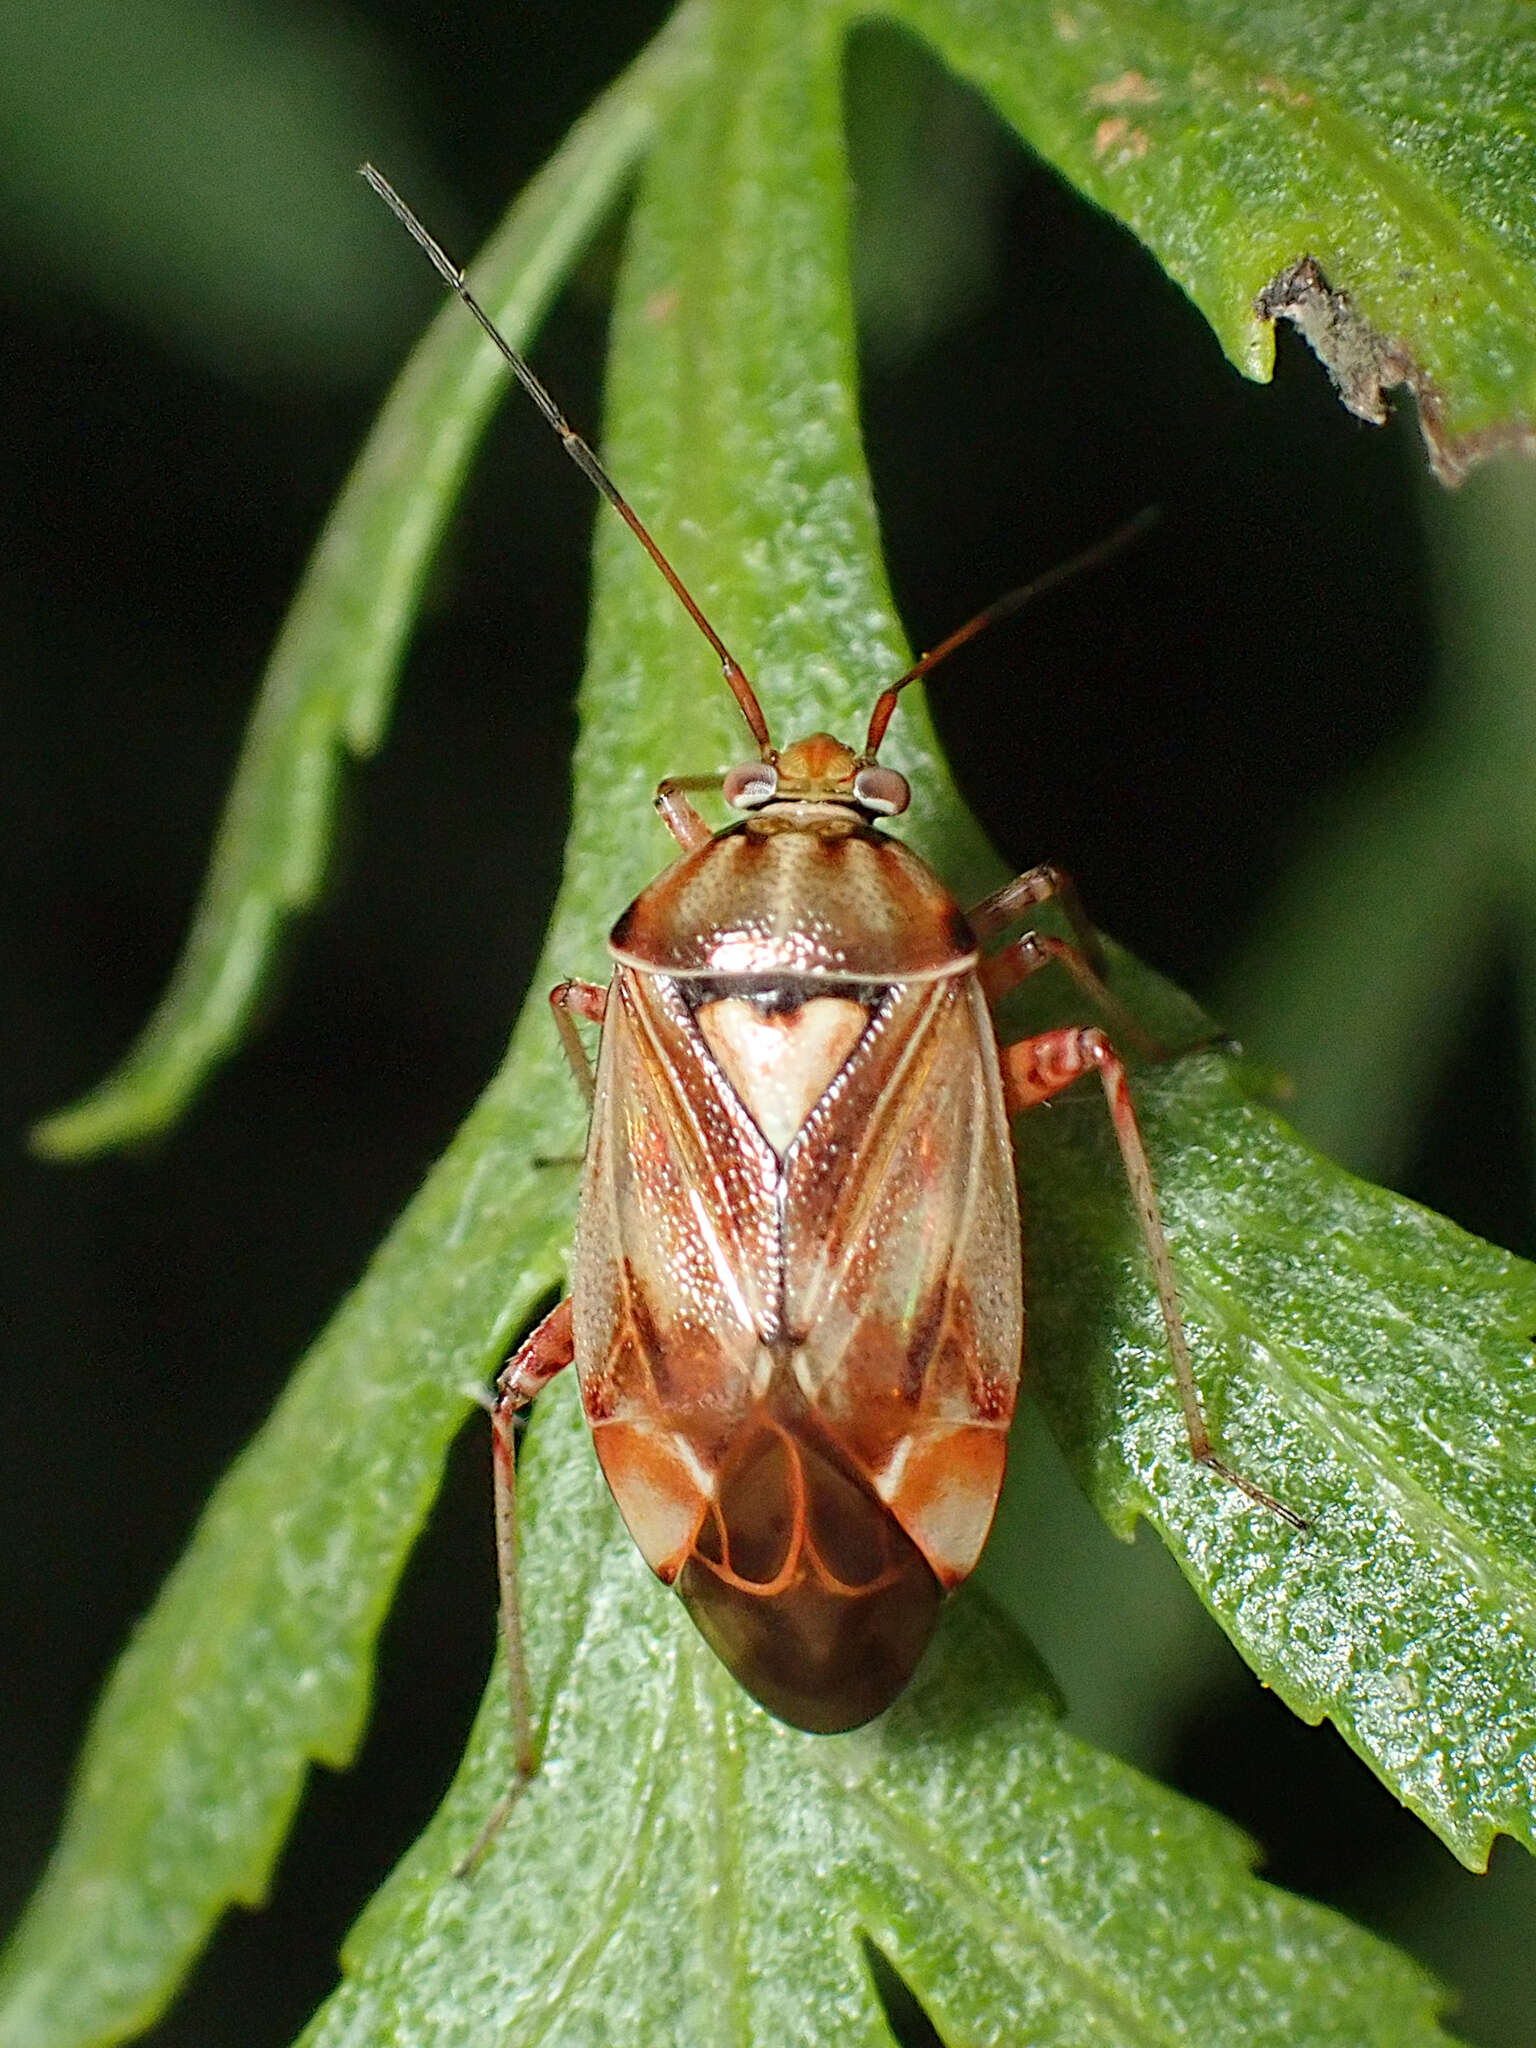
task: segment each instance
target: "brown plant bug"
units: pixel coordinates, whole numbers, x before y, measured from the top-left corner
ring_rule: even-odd
[[[1059,961],[1123,1036],[1148,1044],[1105,985],[1098,943],[1062,870],[1041,865],[964,914],[934,873],[882,826],[909,804],[908,783],[876,757],[902,690],[975,634],[1122,543],[1131,529],[994,603],[879,693],[861,751],[821,732],[777,750],[751,684],[631,506],[470,292],[462,275],[379,173],[362,170],[487,333],[581,469],[628,523],[715,652],[759,753],[722,776],[669,778],[655,802],[682,855],[625,910],[610,934],[611,984],[564,981],[550,993],[554,1021],[591,1112],[570,1291],[501,1371],[493,1407],[497,1550],[520,1783],[537,1767],[517,1611],[513,1417],[573,1360],[602,1470],[638,1548],[742,1686],[782,1722],[818,1734],[861,1726],[888,1706],[914,1674],[946,1593],[970,1575],[987,1537],[1000,1490],[1024,1344],[1021,1233],[1008,1120],[1093,1073],[1101,1080],[1148,1253],[1192,1456],[1297,1529],[1302,1519],[1218,1457],[1202,1414],[1158,1204],[1121,1058],[1100,1026],[1059,1029],[1000,1045],[989,1005],[1041,967]],[[1064,910],[1075,944],[1027,929],[988,955],[981,950],[1050,897]],[[716,833],[689,799],[708,787],[743,817]],[[602,1027],[594,1072],[575,1019]]]

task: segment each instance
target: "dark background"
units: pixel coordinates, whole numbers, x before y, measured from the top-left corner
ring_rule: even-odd
[[[379,293],[321,367],[178,333],[77,277],[46,238],[5,272],[6,426],[0,437],[0,630],[4,635],[4,1142],[0,1712],[0,1905],[18,1907],[47,1850],[90,1701],[217,1478],[493,1069],[522,996],[557,870],[593,504],[525,406],[506,409],[444,551],[387,750],[351,783],[328,902],[299,932],[259,1033],[170,1137],[132,1156],[64,1169],[25,1154],[27,1124],[101,1076],[143,1021],[175,957],[262,663],[312,539],[433,288],[408,247],[379,257]],[[1414,722],[1435,655],[1418,525],[1421,457],[1411,418],[1374,431],[1344,415],[1311,357],[1283,336],[1274,386],[1245,385],[1150,259],[932,79],[996,229],[971,289],[909,335],[875,321],[866,368],[865,423],[896,593],[913,641],[926,646],[992,597],[1157,502],[1166,515],[1154,538],[951,665],[931,701],[964,789],[1010,859],[1068,863],[1100,922],[1176,981],[1208,993],[1254,930],[1318,800]],[[159,2043],[286,2042],[331,1983],[336,1943],[361,1902],[432,1808],[455,1762],[492,1646],[492,1583],[483,1442],[468,1433],[385,1640],[379,1717],[359,1772],[316,1775],[269,1914],[231,1917]],[[1259,1835],[1273,1875],[1372,1919],[1464,1976],[1467,2035],[1491,2048],[1530,2040],[1520,1963],[1536,1895],[1508,1843],[1481,1892],[1323,1731],[1307,1731],[1220,1664],[1149,1762]],[[400,182],[433,196],[443,238],[466,252],[664,11],[639,3],[500,15],[398,3],[339,18],[316,6],[301,19],[369,52],[365,73]],[[1511,996],[1498,985],[1426,1122],[1406,1189],[1519,1250],[1534,1245]],[[572,415],[595,426],[613,239],[594,251],[534,350]],[[137,110],[147,131],[177,119],[171,86]]]

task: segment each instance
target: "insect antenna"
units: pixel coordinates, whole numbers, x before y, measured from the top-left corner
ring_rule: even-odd
[[[643,522],[603,466],[593,449],[572,427],[527,361],[512,347],[468,287],[465,277],[398,193],[370,162],[360,166],[360,175],[396,216],[434,265],[444,282],[454,291],[501,354],[550,427],[556,432],[570,458],[631,529],[718,657],[724,679],[738,703],[765,761],[773,754],[767,722],[751,684]]]
[[[872,711],[863,758],[875,757],[895,710],[899,693],[910,683],[927,674],[952,653],[985,630],[1007,618],[1043,593],[1114,556],[1158,521],[1161,508],[1150,505],[1104,539],[992,602],[926,653],[881,693]]]

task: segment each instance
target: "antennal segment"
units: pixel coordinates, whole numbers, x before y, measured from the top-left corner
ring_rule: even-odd
[[[907,685],[925,675],[957,649],[988,628],[1014,614],[1032,600],[1083,571],[1108,560],[1153,525],[1161,515],[1158,506],[1149,506],[1105,539],[994,601],[925,654],[880,695],[872,711],[865,747],[865,759],[873,758],[882,742],[896,707],[898,695]]]
[[[390,209],[429,258],[445,283],[461,300],[500,353],[551,428],[557,433],[571,459],[631,529],[718,657],[725,682],[736,699],[764,759],[770,759],[773,751],[766,720],[751,684],[642,521],[602,465],[592,448],[571,426],[527,361],[510,345],[468,287],[464,277],[416,215],[371,162],[360,166],[362,178]]]

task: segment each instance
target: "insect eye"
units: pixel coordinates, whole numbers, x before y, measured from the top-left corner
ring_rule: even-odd
[[[907,809],[910,799],[910,788],[905,778],[896,770],[876,765],[861,767],[854,777],[853,794],[855,802],[868,811],[885,815],[897,814]]]
[[[771,763],[755,762],[733,768],[723,777],[722,792],[725,802],[733,808],[752,809],[771,801],[778,792],[778,776],[776,768]]]

